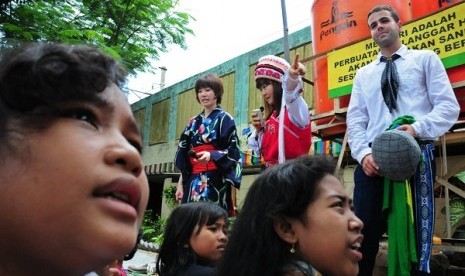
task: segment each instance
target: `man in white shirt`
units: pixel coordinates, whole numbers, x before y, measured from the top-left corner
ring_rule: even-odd
[[[371,144],[376,137],[388,128],[396,118],[405,115],[414,116],[415,123],[399,125],[396,129],[404,131],[416,138],[423,152],[432,152],[434,148],[434,141],[450,129],[457,120],[460,109],[444,67],[440,59],[432,50],[411,50],[401,43],[399,36],[402,24],[396,11],[388,6],[377,6],[368,13],[368,22],[372,37],[381,49],[375,61],[358,70],[355,77],[347,117],[348,140],[352,155],[359,163],[354,175],[355,186],[354,193],[354,204],[356,213],[364,223],[363,233],[365,237],[362,246],[363,259],[360,263],[360,275],[371,275],[378,250],[380,237],[386,230],[386,220],[382,213],[384,179],[372,156]],[[434,202],[433,184],[435,171],[434,154],[430,154],[430,158],[427,168],[428,181],[418,181],[412,185],[412,194],[418,205],[422,199],[417,198],[420,190],[427,191],[422,196]],[[398,83],[391,85],[397,87],[396,92],[385,95],[381,83],[386,80],[384,72],[386,65],[382,60],[389,60],[398,73]],[[419,248],[418,256],[419,262],[419,271],[429,272],[429,251]],[[429,228],[434,227],[434,205],[428,203],[426,207],[427,216],[419,219],[419,223],[428,224]],[[426,245],[431,244],[432,233],[427,233],[422,239]]]

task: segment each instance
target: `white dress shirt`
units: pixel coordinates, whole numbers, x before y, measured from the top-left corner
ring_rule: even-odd
[[[390,113],[384,101],[381,89],[381,76],[386,63],[380,62],[381,51],[378,55],[377,59],[365,66],[359,69],[355,76],[347,116],[347,122],[348,140],[352,155],[360,164],[365,155],[372,153],[369,145],[375,138],[389,127],[394,120],[400,116],[407,115],[413,116],[417,122],[412,124],[418,139],[425,140],[433,140],[447,132],[455,123],[459,115],[460,108],[441,60],[432,50],[410,50],[403,44],[396,53],[401,56],[395,62],[400,81],[397,98],[397,109]]]

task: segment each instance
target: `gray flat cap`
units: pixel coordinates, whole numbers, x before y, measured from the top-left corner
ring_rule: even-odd
[[[373,158],[380,168],[381,174],[387,178],[396,181],[400,181],[408,179],[415,173],[421,158],[421,151],[419,145],[413,137],[404,131],[394,130],[390,130],[384,132],[375,138],[372,144],[372,152]]]

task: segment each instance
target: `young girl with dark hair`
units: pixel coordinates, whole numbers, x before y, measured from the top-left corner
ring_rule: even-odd
[[[358,272],[358,262],[362,257],[358,249],[364,237],[360,233],[364,224],[357,218],[352,210],[352,202],[340,182],[334,175],[335,165],[325,157],[316,157],[304,156],[267,169],[251,185],[240,211],[234,223],[228,246],[218,268],[218,276],[238,276],[259,275],[280,276],[284,275],[303,276],[316,275],[316,270],[323,275],[340,276],[355,276]]]
[[[263,97],[264,107],[264,117],[265,121],[263,125],[257,113],[252,113],[252,124],[255,128],[248,140],[248,147],[253,150],[255,156],[263,156],[265,163],[265,167],[272,166],[308,153],[311,145],[311,135],[310,116],[308,107],[301,94],[303,85],[301,76],[305,74],[305,66],[299,62],[299,54],[297,53],[292,65],[285,60],[276,56],[270,55],[260,58],[256,67],[254,74],[257,88]]]
[[[130,107],[120,88],[124,81],[124,72],[114,59],[91,47],[60,45],[47,43],[27,46],[10,52],[2,57],[0,70],[0,211],[0,275],[83,275],[92,271],[99,271],[114,260],[121,259],[133,249],[148,200],[148,185],[141,158],[142,141]]]
[[[168,219],[164,235],[164,239],[160,249],[156,267],[157,272],[161,276],[203,276],[214,275],[214,267],[217,261],[221,258],[228,241],[227,233],[228,225],[228,217],[226,211],[218,205],[210,202],[191,202],[179,206],[173,211]]]

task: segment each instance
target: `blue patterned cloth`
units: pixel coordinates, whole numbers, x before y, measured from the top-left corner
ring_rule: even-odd
[[[417,249],[419,258],[418,269],[424,272],[430,273],[429,261],[431,256],[432,242],[434,227],[434,171],[435,169],[433,164],[434,160],[434,141],[427,141],[425,142],[420,142],[421,154],[421,160],[415,176],[415,191],[414,195],[415,200],[415,204],[417,240]]]

